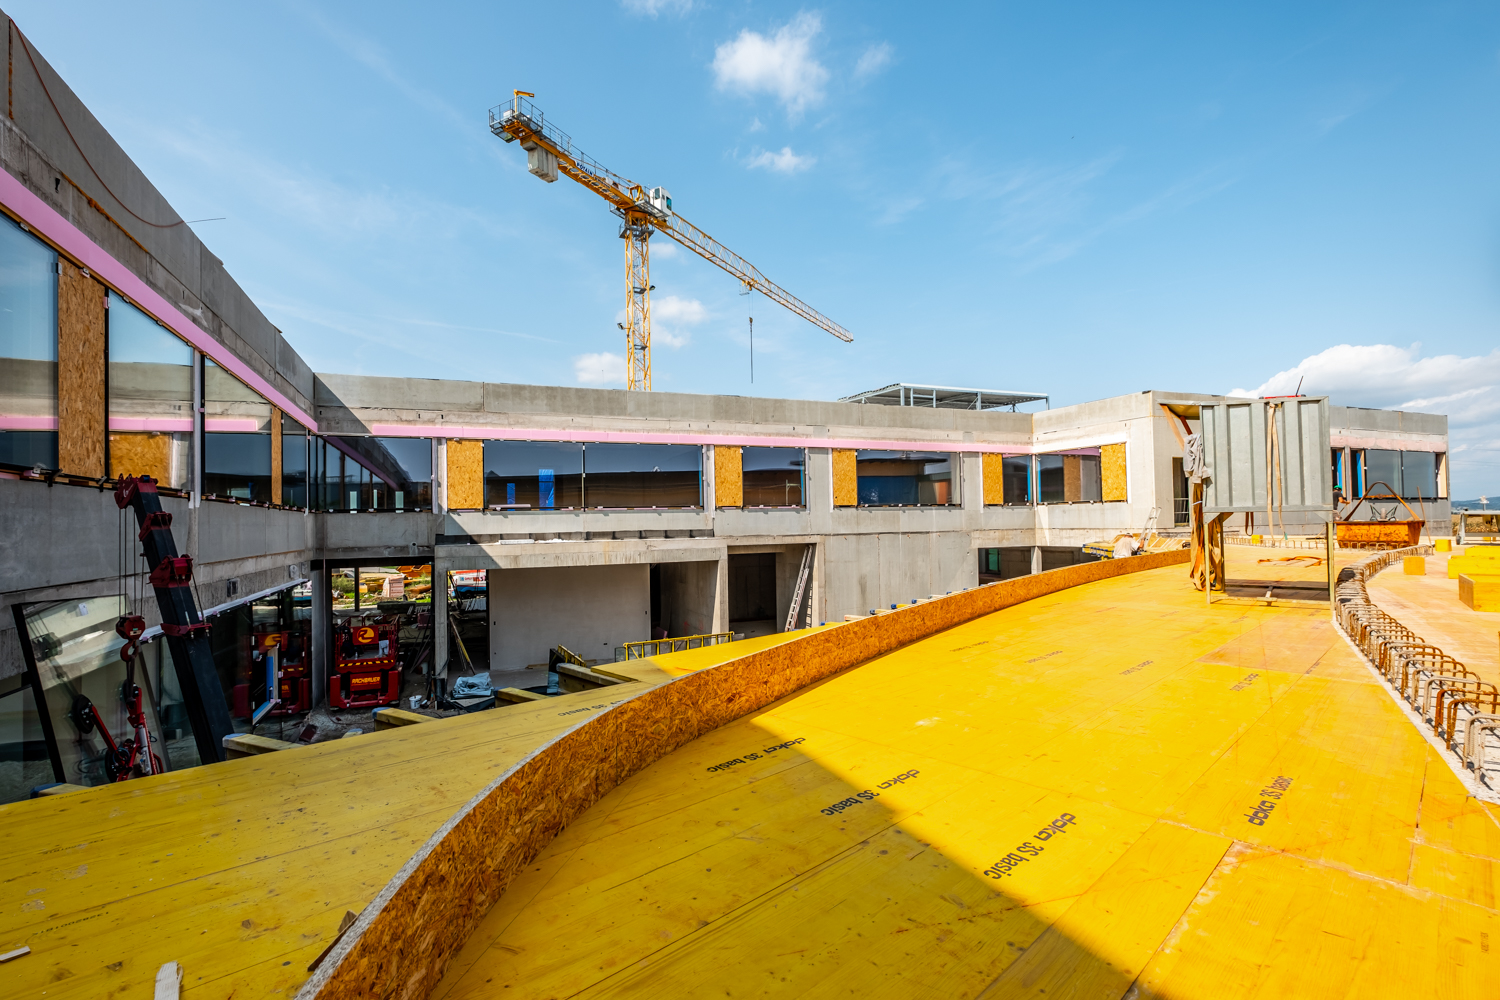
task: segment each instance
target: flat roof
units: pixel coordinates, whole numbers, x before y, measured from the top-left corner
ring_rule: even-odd
[[[896,383],[885,387],[841,398],[839,402],[872,403],[884,405],[973,410],[997,409],[1008,406],[1013,409],[1017,404],[1038,401],[1050,402],[1050,396],[1042,393],[926,385],[908,383]]]

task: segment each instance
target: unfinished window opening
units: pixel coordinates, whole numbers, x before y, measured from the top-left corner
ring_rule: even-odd
[[[858,450],[855,455],[858,506],[955,506],[959,504],[955,456],[949,453],[904,451]]]
[[[58,466],[57,398],[58,359],[57,352],[57,253],[6,218],[0,218],[0,464],[11,468],[56,470]]]
[[[1007,547],[985,548],[978,550],[979,570],[979,583],[995,582],[1012,579],[1030,574],[1032,567],[1032,548],[1028,547]]]
[[[804,506],[804,487],[805,453],[804,449],[760,447],[744,447],[741,451],[743,491],[743,507],[780,507],[799,508]]]
[[[37,706],[29,672],[0,680],[0,804],[28,799],[33,788],[57,782],[53,767],[52,758]]]
[[[1190,523],[1190,497],[1189,482],[1184,470],[1184,460],[1179,457],[1172,460],[1173,516],[1173,526],[1186,525]]]
[[[307,429],[293,419],[283,414],[281,422],[281,504],[290,507],[307,508],[310,504],[309,477],[310,453],[310,441]]]
[[[1002,476],[1003,504],[1008,505],[1029,505],[1032,501],[1030,456],[1005,456],[1002,460]]]
[[[545,510],[578,509],[583,508],[584,445],[566,442],[484,441],[483,448],[485,505],[490,509],[511,510]]]
[[[1094,502],[1102,502],[1101,450],[1096,447],[1037,455],[1037,469],[1039,504]]]

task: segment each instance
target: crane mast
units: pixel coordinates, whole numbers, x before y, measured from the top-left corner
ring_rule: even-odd
[[[736,277],[747,290],[755,290],[845,342],[852,342],[852,336],[846,329],[766,278],[757,268],[673,211],[670,194],[662,187],[648,189],[611,171],[577,149],[571,137],[550,123],[530,99],[535,94],[516,90],[512,101],[489,110],[491,132],[506,142],[519,142],[528,155],[528,170],[550,184],[563,174],[606,200],[621,221],[619,233],[626,250],[626,295],[627,389],[651,390],[651,319],[649,261],[649,239],[658,229],[685,247]]]

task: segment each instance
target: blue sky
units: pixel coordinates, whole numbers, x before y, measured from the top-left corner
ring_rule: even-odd
[[[654,242],[657,389],[829,399],[896,381],[1041,390],[1057,405],[1141,390],[1255,391],[1329,392],[1338,403],[1445,411],[1452,417],[1454,496],[1500,490],[1500,24],[1500,8],[1486,4],[966,5],[623,2],[591,4],[121,3],[9,1],[7,11],[187,219],[228,216],[194,228],[316,370],[606,386],[622,351],[623,247],[604,203],[565,178],[550,186],[526,173],[524,152],[489,135],[485,112],[520,87],[589,154],[628,178],[669,188],[681,213],[856,335],[846,345],[762,299],[748,303],[731,277],[660,238]],[[749,381],[746,305],[756,316],[755,383]]]

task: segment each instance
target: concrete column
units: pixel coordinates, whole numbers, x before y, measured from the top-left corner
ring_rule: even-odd
[[[713,624],[713,632],[725,632],[729,630],[729,612],[728,577],[729,571],[728,552],[727,547],[721,551],[716,567]]]
[[[432,588],[434,641],[433,658],[435,675],[444,679],[448,676],[449,642],[449,634],[447,562],[438,560],[435,555],[433,563]]]
[[[331,658],[330,641],[330,618],[331,610],[330,577],[326,568],[311,569],[308,574],[312,591],[311,666],[312,702],[314,706],[322,704],[326,697]]]
[[[433,509],[435,514],[442,515],[447,514],[447,478],[446,474],[447,458],[447,438],[433,438],[433,462],[432,481]]]
[[[1032,546],[1032,562],[1031,571],[1033,574],[1042,572],[1043,563],[1042,560],[1042,548],[1039,546]]]

